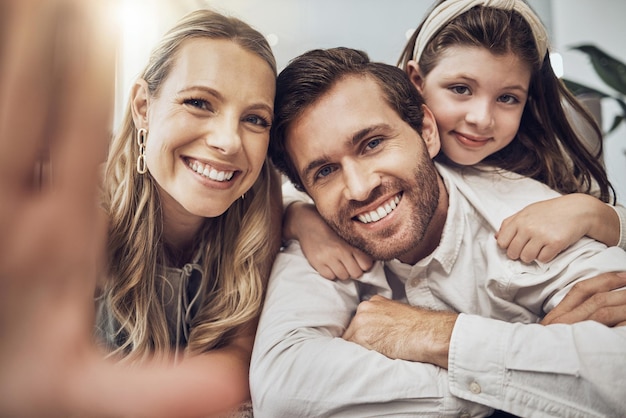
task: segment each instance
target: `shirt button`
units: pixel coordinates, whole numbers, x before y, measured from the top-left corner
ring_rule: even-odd
[[[481,387],[478,383],[474,381],[469,386],[470,391],[474,394],[478,394],[481,393]]]

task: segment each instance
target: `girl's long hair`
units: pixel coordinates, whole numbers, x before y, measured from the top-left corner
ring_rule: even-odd
[[[523,17],[516,11],[480,6],[476,6],[452,20],[441,28],[427,44],[418,64],[423,78],[437,65],[442,53],[448,48],[454,46],[484,47],[492,53],[500,55],[512,53],[528,64],[532,71],[527,102],[522,115],[519,131],[514,139],[508,146],[484,159],[483,163],[518,173],[535,179],[562,193],[582,192],[595,194],[604,202],[614,201],[615,194],[602,163],[602,133],[594,118],[555,75],[551,67],[549,55],[537,51],[531,28]],[[582,133],[575,128],[571,118],[579,118],[590,128],[599,146],[593,151],[585,144],[592,141],[586,141],[581,137]],[[417,36],[422,26],[423,22],[412,35],[399,58],[398,65],[405,69],[408,61],[414,59],[413,53]],[[437,158],[448,163],[453,163],[441,153]],[[573,115],[565,110],[569,107]]]
[[[102,299],[118,326],[115,338],[118,348],[112,353],[138,358],[171,350],[177,342],[171,340],[163,307],[157,291],[166,261],[166,249],[162,240],[163,220],[159,195],[155,182],[149,173],[141,175],[136,170],[138,151],[135,139],[136,128],[132,118],[129,103],[119,132],[112,141],[107,161],[103,189],[103,206],[110,218],[108,276],[103,285]],[[221,217],[207,218],[196,240],[196,248],[201,245],[201,263],[205,273],[201,285],[206,301],[192,320],[186,351],[191,353],[200,353],[226,344],[240,326],[247,323],[257,315],[262,299],[264,285],[274,252],[270,200],[271,169],[267,159],[259,177],[243,199],[238,199]],[[151,95],[158,96],[160,87],[170,72],[176,51],[184,41],[193,38],[228,39],[263,58],[276,74],[276,65],[271,49],[263,36],[244,22],[207,10],[199,10],[188,15],[167,33],[153,52],[147,65],[140,77],[146,81]]]

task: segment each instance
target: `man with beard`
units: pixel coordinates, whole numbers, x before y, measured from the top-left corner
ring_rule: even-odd
[[[556,193],[536,181],[509,173],[471,169],[455,169],[431,161],[440,151],[439,137],[434,118],[402,70],[388,65],[370,62],[366,54],[351,49],[314,50],[293,60],[279,76],[270,154],[275,164],[299,188],[309,194],[323,218],[342,238],[380,261],[359,280],[332,281],[322,278],[307,262],[296,241],[289,244],[276,260],[257,334],[251,368],[251,388],[256,417],[391,416],[487,416],[498,410],[520,415],[617,416],[626,412],[622,371],[626,368],[626,327],[610,328],[594,320],[571,324],[554,324],[545,314],[558,315],[577,303],[562,299],[574,285],[601,274],[607,290],[625,285],[626,277],[611,272],[626,270],[626,252],[584,238],[548,264],[511,261],[492,238],[502,220],[531,202],[556,197]]]

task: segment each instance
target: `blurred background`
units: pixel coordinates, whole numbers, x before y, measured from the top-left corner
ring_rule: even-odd
[[[199,8],[212,8],[225,14],[239,17],[253,26],[265,35],[272,46],[280,70],[294,57],[310,49],[343,46],[365,50],[373,60],[395,64],[407,39],[432,5],[434,0],[121,0],[120,17],[123,23],[123,46],[118,59],[118,90],[116,96],[116,125],[125,106],[130,86],[145,63],[153,46],[166,30],[185,14]],[[570,47],[582,44],[593,44],[621,61],[626,63],[626,2],[621,0],[528,0],[548,29],[556,72],[571,80],[579,82],[611,95],[616,94],[597,75],[587,55]],[[626,203],[626,123],[622,123],[619,128],[604,137],[604,161],[621,203]],[[603,128],[608,130],[617,114],[624,112],[615,100],[606,99],[601,101]]]

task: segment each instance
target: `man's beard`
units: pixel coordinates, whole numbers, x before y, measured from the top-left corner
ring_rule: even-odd
[[[414,173],[413,179],[408,181],[397,178],[391,182],[383,184],[374,189],[366,201],[349,201],[345,206],[338,209],[332,218],[325,218],[327,222],[335,232],[351,245],[361,250],[377,260],[388,260],[401,257],[409,251],[414,250],[421,244],[439,202],[439,195],[438,174],[434,165],[427,155],[423,155]],[[400,204],[413,206],[410,210],[411,216],[406,218],[403,224],[376,231],[376,234],[359,234],[355,229],[355,222],[360,222],[350,216],[382,196],[387,195],[388,191],[403,192]]]

